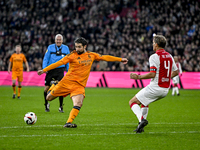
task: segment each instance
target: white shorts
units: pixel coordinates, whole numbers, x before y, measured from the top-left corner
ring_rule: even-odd
[[[179,76],[178,75],[173,78],[172,79],[174,84],[178,84],[179,82]]]
[[[155,101],[160,99],[164,97],[168,94],[169,89],[167,88],[156,87],[154,86],[149,85],[147,86],[141,90],[136,94],[136,98],[144,105],[146,106]]]

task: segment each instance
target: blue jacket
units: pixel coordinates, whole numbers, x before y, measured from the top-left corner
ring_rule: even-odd
[[[55,45],[57,44],[52,44],[50,45],[49,45],[46,52],[44,57],[43,62],[42,68],[44,69],[46,67],[58,61],[64,57],[66,57],[64,56],[70,53],[68,46],[62,44],[59,48]],[[56,68],[59,68],[66,67],[67,72],[68,70],[69,66],[68,62],[66,65],[62,65]],[[56,52],[60,51],[61,49],[61,53],[60,55],[56,55]]]

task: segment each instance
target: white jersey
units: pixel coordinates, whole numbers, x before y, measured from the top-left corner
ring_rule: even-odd
[[[159,49],[161,50],[157,50],[155,54],[151,55],[149,59],[150,67],[150,72],[152,72],[156,73],[156,75],[153,79],[152,77],[150,84],[148,85],[137,93],[136,96],[136,97],[143,105],[147,106],[151,103],[162,98],[166,96],[169,90],[171,79],[171,73],[172,71],[176,71],[178,69],[172,56],[163,49]]]
[[[179,75],[176,76],[172,78],[174,79],[172,79],[174,84],[179,84],[180,80],[179,79]],[[182,70],[181,65],[179,62],[176,62],[176,65],[180,74],[182,74]]]
[[[182,74],[182,70],[181,65],[179,62],[176,62],[176,65],[178,69],[180,74]]]
[[[171,77],[171,73],[172,71],[176,71],[178,69],[172,56],[167,52],[163,49],[159,49],[161,50],[156,51],[156,53],[150,56],[149,60],[150,66],[150,72],[152,72],[156,73],[156,75],[155,77],[151,79],[150,86],[155,86],[164,88],[168,88],[170,87]]]

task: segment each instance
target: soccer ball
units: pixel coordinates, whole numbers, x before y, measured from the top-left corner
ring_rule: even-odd
[[[34,112],[29,112],[25,114],[24,119],[25,123],[29,125],[32,125],[36,123],[37,119],[37,117]]]

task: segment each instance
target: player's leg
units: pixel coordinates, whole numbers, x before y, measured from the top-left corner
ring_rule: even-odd
[[[84,98],[84,95],[80,94],[78,95],[76,95],[71,97],[73,102],[73,107],[69,115],[69,117],[66,123],[63,127],[74,128],[78,127],[77,126],[76,124],[72,124],[73,121],[77,116],[80,110],[80,109],[82,106]]]
[[[176,92],[177,95],[179,95],[178,85],[179,81],[179,77],[177,76],[176,75],[173,79],[174,86],[173,87],[172,94],[173,96]]]
[[[175,82],[174,86],[174,90],[178,96],[179,94],[178,86]]]
[[[142,111],[139,105],[142,103],[136,98],[138,97],[134,96],[129,102],[129,104],[131,108],[131,109],[137,117],[139,122],[139,124],[137,128],[138,129],[133,130],[137,132],[135,133],[139,133],[144,132],[144,129],[143,129],[148,123],[149,122],[145,119],[144,118],[142,114]]]
[[[139,122],[141,122],[141,121],[143,118],[141,109],[139,105],[142,103],[135,97],[137,96],[135,96],[129,101],[129,105],[131,109],[137,117]]]
[[[145,120],[147,117],[149,108],[148,105],[146,106],[142,104],[141,105],[142,116],[143,116]]]
[[[21,84],[23,80],[23,71],[21,71],[18,77],[18,99],[20,99],[21,92],[22,86],[22,84]]]
[[[51,101],[55,99],[56,97],[57,99],[57,96],[53,96],[51,93],[51,92],[47,95],[46,100]]]
[[[175,81],[176,83],[175,76],[172,80],[174,84],[172,88],[172,96],[174,96],[175,92],[175,86],[174,88],[175,84]]]
[[[57,70],[57,74],[55,76],[55,80],[56,80],[60,81],[64,76],[64,72],[65,68],[60,68]],[[63,101],[64,97],[63,96],[59,96],[59,112],[64,113],[63,108]]]
[[[175,86],[173,84],[172,91],[172,96],[174,96],[175,92]]]
[[[60,104],[59,108],[59,112],[64,113],[63,108],[63,101],[64,97],[63,96],[59,96],[59,100]]]
[[[13,100],[16,96],[16,78],[17,80],[16,72],[12,71],[12,84],[13,94],[13,98],[12,96]]]
[[[140,133],[144,131],[143,129],[148,123],[148,121],[144,118],[147,117],[148,109],[148,105],[156,100],[161,97],[165,96],[167,94],[168,90],[167,90],[163,92],[162,89],[157,89],[149,85],[147,86],[141,90],[129,101],[129,105],[131,109],[137,117],[139,122],[139,124],[136,130],[133,130],[137,132],[135,133]],[[141,109],[140,106],[141,103],[143,105]]]
[[[71,89],[67,89],[63,83],[61,82],[59,82],[59,83],[55,85],[56,84],[52,84],[52,85],[49,89],[47,93],[46,101],[47,99],[47,101],[51,101],[60,96],[66,95],[65,96],[69,95],[69,90]]]
[[[13,78],[12,83],[13,95],[13,100],[16,96],[16,79],[14,80]]]
[[[44,103],[45,107],[45,111],[48,112],[50,111],[49,106],[50,108],[50,105],[47,100],[46,98],[47,96],[47,91],[49,90],[50,86],[45,86],[44,89],[44,95],[45,105]]]
[[[18,81],[18,99],[20,99],[20,96],[22,87],[21,82]]]
[[[180,95],[178,85],[180,81],[179,76],[180,75],[175,76],[177,77],[177,84],[176,91],[178,97]]]
[[[51,73],[48,72],[46,75],[45,80],[44,94],[44,98],[45,104],[44,103],[45,107],[45,112],[49,112],[50,111],[49,107],[50,109],[50,105],[47,100],[48,91],[50,87],[50,82],[51,84],[52,77]]]
[[[176,91],[178,97],[180,95],[178,86],[177,84]]]

